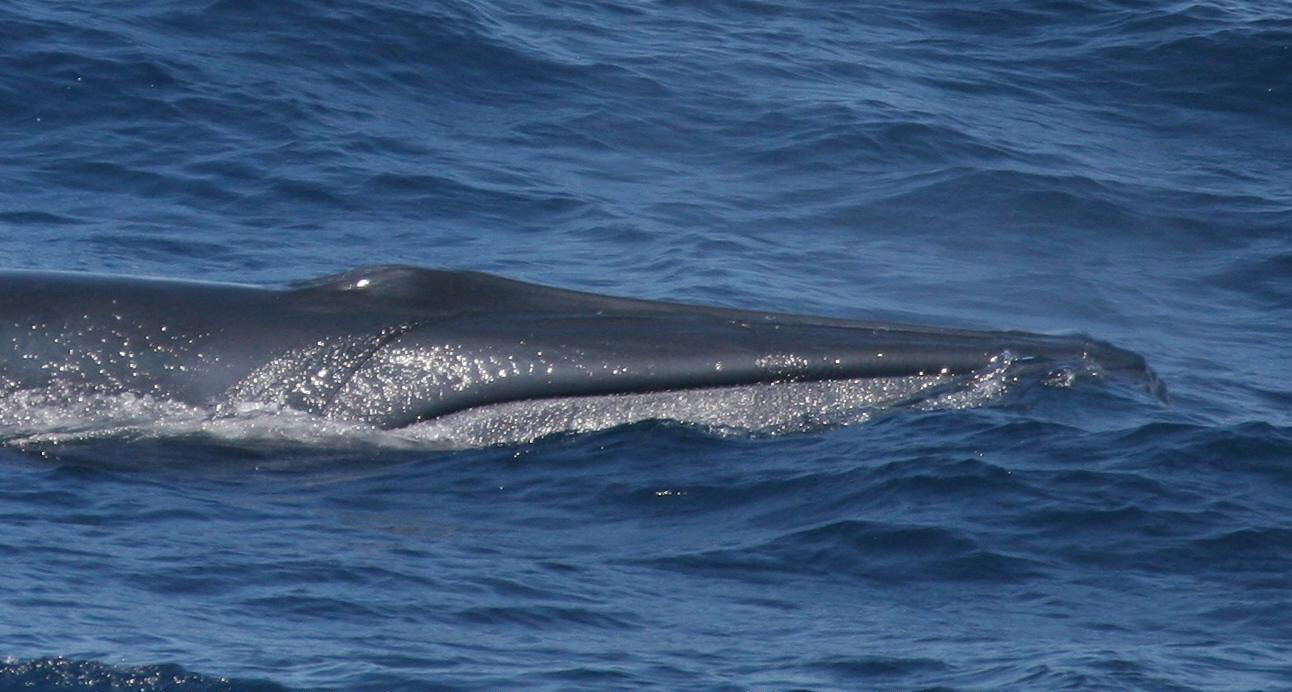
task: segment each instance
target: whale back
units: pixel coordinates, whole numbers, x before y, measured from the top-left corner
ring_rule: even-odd
[[[332,418],[394,428],[472,408],[511,402],[864,378],[947,378],[982,369],[1002,357],[1029,363],[1075,362],[1156,381],[1140,356],[1082,336],[1054,336],[864,322],[619,298],[543,286],[479,273],[389,265],[363,268],[279,288],[67,273],[11,272],[0,274],[0,313],[9,351],[0,361],[0,387],[7,391],[41,389],[63,396],[130,393],[214,408],[241,401],[265,402]]]

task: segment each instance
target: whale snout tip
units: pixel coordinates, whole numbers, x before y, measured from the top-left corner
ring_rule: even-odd
[[[1144,386],[1146,391],[1155,398],[1164,404],[1169,404],[1170,402],[1166,385],[1159,377],[1154,370],[1146,365],[1143,371],[1144,379]]]
[[[1170,404],[1166,385],[1148,363],[1145,357],[1138,353],[1098,340],[1091,339],[1086,342],[1086,358],[1097,364],[1102,371],[1120,378],[1133,380],[1147,393],[1164,404]]]

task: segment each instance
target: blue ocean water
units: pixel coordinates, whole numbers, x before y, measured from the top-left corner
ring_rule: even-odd
[[[380,262],[476,269],[554,285],[618,295],[855,318],[1092,335],[1144,354],[1170,390],[1170,403],[1098,381],[1019,389],[976,409],[896,412],[864,423],[786,435],[728,434],[662,420],[517,444],[448,451],[292,431],[159,430],[0,446],[0,689],[815,689],[1292,689],[1292,37],[1292,7],[1283,2],[800,3],[777,0],[619,3],[187,0],[153,2],[14,0],[0,4],[0,255],[6,268],[66,269],[274,284]]]

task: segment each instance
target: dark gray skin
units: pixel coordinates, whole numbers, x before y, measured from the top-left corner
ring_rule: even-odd
[[[706,388],[760,383],[968,373],[984,368],[1004,352],[1039,367],[1080,364],[1133,377],[1161,397],[1163,390],[1141,356],[1089,338],[858,322],[617,298],[539,286],[478,273],[381,265],[281,288],[81,274],[14,271],[0,274],[0,386],[6,391],[46,388],[73,395],[134,393],[215,408],[242,400],[271,402],[323,416],[394,428],[465,409],[509,401]]]

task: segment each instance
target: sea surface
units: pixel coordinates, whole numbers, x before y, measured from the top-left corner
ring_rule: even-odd
[[[1144,355],[1168,389],[1168,402],[1094,376],[1057,386],[1027,381],[960,408],[897,407],[851,421],[771,432],[659,420],[443,449],[290,415],[105,428],[72,409],[43,428],[0,431],[0,689],[95,690],[1292,690],[1292,6],[1281,0],[954,2],[359,0],[6,0],[0,3],[0,267],[89,271],[277,285],[376,263],[462,268],[597,293],[858,319],[1089,335]]]

